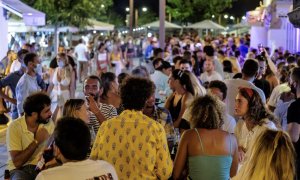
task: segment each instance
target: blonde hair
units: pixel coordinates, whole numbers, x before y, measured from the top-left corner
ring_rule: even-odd
[[[195,92],[195,96],[194,94],[195,97],[202,96],[206,95],[206,89],[202,86],[197,78],[194,74],[195,73],[189,72],[187,70],[187,73],[189,76],[193,87]]]
[[[293,180],[295,176],[295,151],[293,145],[289,136],[286,132],[282,131],[271,130],[269,129],[260,134],[257,138],[257,141],[254,142],[252,148],[247,152],[246,157],[246,161],[236,177],[236,179],[251,180],[253,179],[258,180]]]
[[[85,104],[85,100],[81,99],[70,99],[68,100],[67,100],[63,108],[63,116],[74,117],[74,118],[78,118],[78,114],[77,114],[81,107]]]
[[[58,53],[57,55],[57,59],[60,58],[62,58],[64,61],[65,65],[63,69],[64,69],[64,76],[61,78],[64,79],[68,77],[71,78],[72,67],[71,66],[69,62],[69,59],[66,53]]]

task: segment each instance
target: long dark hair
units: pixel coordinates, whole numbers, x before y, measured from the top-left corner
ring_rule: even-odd
[[[107,73],[103,73],[101,76],[102,85],[103,89],[103,92],[101,96],[102,99],[106,99],[107,97],[108,91],[110,90],[110,86],[113,81],[115,81],[116,77],[116,75],[114,73],[110,72],[105,72]]]
[[[177,69],[172,72],[172,76],[175,80],[179,80],[180,84],[189,92],[194,96],[195,95],[195,91],[192,84],[191,80],[187,72],[188,71],[184,71]]]

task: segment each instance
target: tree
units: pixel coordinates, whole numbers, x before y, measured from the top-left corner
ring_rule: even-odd
[[[61,26],[73,26],[77,27],[82,28],[89,24],[88,18],[94,18],[96,19],[105,13],[106,9],[112,5],[112,0],[24,0],[24,2],[33,7],[45,13],[46,14],[47,24],[54,25],[55,41],[54,39],[55,52],[57,51],[58,43],[58,34],[57,29]]]
[[[233,1],[236,1],[234,0],[168,0],[167,13],[171,14],[172,18],[181,22],[181,23],[194,22],[208,18],[209,18],[213,15],[217,15],[221,14],[224,10],[231,7]]]

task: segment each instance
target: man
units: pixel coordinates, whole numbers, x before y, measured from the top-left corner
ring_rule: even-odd
[[[288,107],[287,118],[288,128],[288,132],[294,145],[297,156],[296,163],[296,167],[297,177],[300,177],[300,139],[299,141],[300,133],[300,84],[300,68],[298,67],[297,67],[292,70],[291,77],[291,91],[296,94],[297,99]]]
[[[208,60],[207,59],[204,63],[204,72],[200,75],[200,79],[202,83],[209,83],[209,82],[214,80],[218,80],[222,81],[223,79],[221,75],[216,71],[214,70],[215,68],[214,61]]]
[[[180,62],[184,59],[180,56],[175,56],[177,57],[173,58],[174,69],[180,69]]]
[[[226,98],[227,94],[227,87],[225,83],[221,81],[215,80],[217,81],[211,81],[208,86],[208,92],[209,92],[217,97],[221,102],[221,103],[224,107],[224,111],[225,116],[224,119],[224,123],[221,128],[225,131],[226,131],[233,134],[234,133],[234,129],[236,125],[236,120],[226,112],[225,104],[224,102]]]
[[[184,59],[180,61],[180,68],[182,71],[186,71],[184,70],[191,72],[193,72],[193,69],[192,62],[186,59]]]
[[[156,106],[155,103],[155,94],[153,94],[146,102],[145,106],[143,109],[143,114],[144,114],[158,122],[163,126],[166,133],[166,135],[168,143],[169,150],[172,150],[174,143],[175,145],[175,140],[176,140],[174,127],[171,115],[169,111],[165,108]]]
[[[172,172],[172,164],[167,144],[166,135],[163,126],[159,123],[142,114],[142,110],[145,106],[146,101],[154,92],[154,85],[150,80],[141,78],[131,77],[126,80],[121,86],[121,98],[125,110],[117,117],[109,120],[102,123],[92,149],[91,155],[91,159],[103,159],[113,164],[117,171],[118,177],[121,179],[168,179]]]
[[[23,62],[24,64],[23,60],[26,53],[27,54],[29,51],[25,49],[22,49],[18,51],[17,56],[17,60],[14,60],[11,65],[10,68],[10,73],[12,73],[20,70],[22,66]]]
[[[89,109],[92,113],[90,114],[90,118],[89,127],[94,130],[95,134],[97,134],[99,127],[102,123],[104,121],[108,119],[110,119],[117,116],[117,112],[116,108],[111,105],[100,103],[100,96],[102,95],[103,91],[103,90],[100,78],[96,76],[90,76],[85,79],[84,84],[84,93],[87,98]]]
[[[216,58],[214,52],[214,48],[210,45],[206,45],[208,46],[204,46],[203,52],[205,53],[205,59],[208,60],[213,61],[213,64],[214,62],[216,72],[217,72],[222,76],[220,77],[224,78],[224,74],[223,67],[220,61]]]
[[[36,174],[35,167],[42,153],[45,148],[47,139],[52,133],[54,128],[54,124],[52,120],[50,120],[52,114],[50,110],[50,106],[51,102],[49,96],[43,93],[36,93],[27,97],[24,103],[24,109],[25,115],[12,122],[9,126],[7,132],[6,139],[7,143],[8,155],[8,169],[11,175],[11,180],[18,179],[27,180],[31,180],[35,179]]]
[[[24,58],[24,62],[26,67],[27,67],[26,73],[22,76],[17,84],[16,88],[16,92],[17,106],[19,116],[22,116],[23,114],[23,103],[26,98],[33,93],[41,91],[41,89],[39,85],[38,86],[38,81],[37,76],[36,69],[39,63],[39,57],[34,53],[27,53]]]
[[[49,180],[56,179],[60,180],[67,179],[118,179],[115,169],[112,165],[104,161],[100,160],[94,161],[86,158],[89,150],[91,141],[91,137],[89,129],[85,123],[80,119],[69,117],[64,117],[57,122],[54,132],[54,155],[56,159],[60,161],[63,165],[48,169],[43,171],[37,176],[36,180],[40,180],[49,179]]]
[[[239,88],[242,87],[252,88],[258,92],[264,104],[265,102],[266,104],[266,99],[263,91],[259,88],[254,85],[253,82],[258,72],[258,64],[256,60],[252,59],[249,59],[245,61],[242,71],[242,79],[235,79],[225,80],[225,83],[228,89],[228,95],[227,93],[228,99],[227,97],[225,102],[227,108],[227,112],[236,119],[239,118],[235,116],[235,106],[234,108],[235,103],[235,99],[238,93]]]
[[[265,75],[267,67],[266,61],[267,61],[265,57],[261,55],[257,55],[259,56],[256,56],[256,60],[258,60],[259,69],[256,78],[253,82],[255,86],[263,90],[264,93],[267,100],[270,97],[271,91],[270,83],[262,77]]]
[[[12,94],[12,98],[7,95],[2,91],[0,91],[0,97],[1,97],[6,100],[13,104],[12,109],[12,115],[11,113],[12,119],[14,119],[18,118],[18,112],[16,104],[17,104],[16,97],[16,87],[19,80],[22,76],[26,70],[26,67],[23,65],[20,70],[14,72],[9,74],[9,75],[4,78],[0,80],[0,89],[4,88],[8,86],[10,87]],[[28,54],[28,51],[26,50],[22,50],[18,52],[18,53],[20,57],[24,57],[27,52]],[[24,65],[24,63],[22,58],[22,62]],[[22,54],[23,53],[25,54]]]
[[[171,90],[168,84],[169,76],[171,74],[172,70],[172,66],[167,62],[162,59],[159,58],[154,61],[158,61],[158,59],[161,63],[161,65],[157,68],[156,68],[155,72],[151,75],[151,79],[154,83],[156,87],[155,96],[156,97],[163,102],[165,101],[168,96],[169,95],[171,94]]]
[[[75,51],[74,52],[78,62],[78,70],[79,82],[82,82],[82,78],[83,79],[87,76],[88,66],[88,50],[86,45],[84,44],[82,39],[79,39],[78,43],[80,43],[75,47]]]

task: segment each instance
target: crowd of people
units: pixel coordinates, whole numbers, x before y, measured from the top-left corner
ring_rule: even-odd
[[[6,141],[8,152],[8,168],[11,179],[188,179],[268,179],[272,180],[285,179],[292,180],[300,177],[300,65],[300,54],[292,53],[279,47],[271,52],[269,48],[260,46],[256,48],[250,47],[250,35],[238,37],[233,35],[199,38],[190,34],[186,34],[180,37],[170,37],[164,49],[160,48],[156,38],[139,37],[139,44],[133,37],[128,37],[125,42],[121,39],[113,38],[98,42],[95,49],[89,49],[81,39],[74,50],[62,50],[51,61],[48,68],[41,66],[39,56],[26,46],[20,50],[12,63],[7,63],[5,76],[0,81],[0,96],[3,100],[3,113],[13,119],[7,128]],[[138,55],[143,55],[142,65],[134,66],[134,58]],[[84,85],[82,89],[77,89],[79,83]]]

